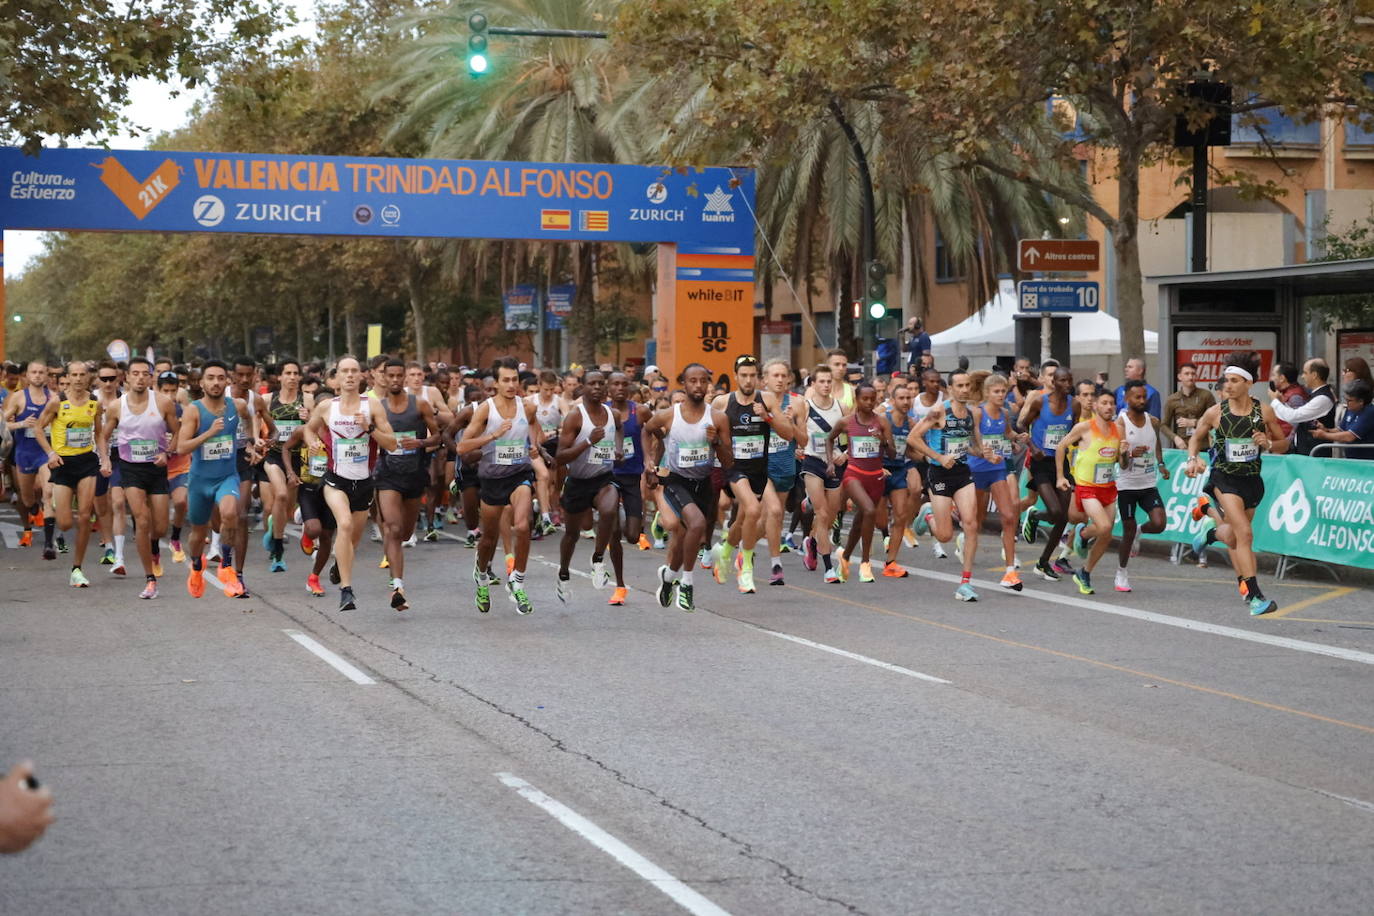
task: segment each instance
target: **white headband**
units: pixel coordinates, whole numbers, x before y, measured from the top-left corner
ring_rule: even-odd
[[[1252,374],[1248,371],[1242,368],[1235,366],[1228,366],[1222,371],[1223,376],[1229,374],[1233,374],[1241,376],[1248,382],[1253,383],[1254,379]]]

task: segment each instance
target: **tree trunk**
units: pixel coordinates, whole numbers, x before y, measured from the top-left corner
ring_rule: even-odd
[[[853,274],[853,259],[846,252],[840,252],[835,257],[833,266],[838,285],[838,294],[835,307],[837,347],[845,350],[852,360],[858,353],[858,342],[856,338],[852,302],[854,297]]]
[[[1120,341],[1123,360],[1145,357],[1143,314],[1144,307],[1138,235],[1139,222],[1140,172],[1140,151],[1121,148],[1120,153],[1117,217],[1115,225],[1109,227],[1116,260],[1116,299],[1118,311]]]
[[[421,363],[426,362],[426,347],[423,308],[423,280],[420,267],[412,256],[407,258],[407,267],[406,282],[414,330],[416,358]]]
[[[574,343],[576,350],[576,360],[586,367],[596,363],[597,327],[595,292],[593,277],[595,266],[593,243],[583,243],[576,246],[575,273],[577,310],[579,317]]]
[[[301,309],[301,303],[297,295],[295,313],[295,332],[296,340],[295,357],[297,360],[306,361],[307,359],[305,352],[306,346],[305,341],[304,320]]]
[[[361,362],[363,359],[362,353],[355,348],[355,323],[354,318],[353,309],[350,305],[345,307],[345,331],[344,348],[345,352],[354,356]]]
[[[336,315],[334,306],[331,304],[328,308],[328,337],[327,350],[328,362],[331,363],[335,362],[337,352],[336,347],[335,324],[335,317]]]

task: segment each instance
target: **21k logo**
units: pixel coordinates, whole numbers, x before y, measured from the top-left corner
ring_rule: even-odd
[[[110,155],[100,163],[102,181],[140,221],[150,212],[179,184],[180,168],[173,160],[167,159],[146,179],[139,181],[114,157]]]

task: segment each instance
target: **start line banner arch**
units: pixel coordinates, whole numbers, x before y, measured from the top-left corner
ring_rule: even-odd
[[[654,166],[83,149],[49,149],[32,158],[16,148],[0,148],[0,230],[237,233],[409,238],[413,237],[657,243],[658,279],[654,307],[659,366],[674,374],[690,361],[703,362],[715,377],[732,374],[734,358],[752,348],[753,331],[755,178],[753,170],[717,167],[676,170]],[[0,356],[4,356],[3,301],[0,297]]]

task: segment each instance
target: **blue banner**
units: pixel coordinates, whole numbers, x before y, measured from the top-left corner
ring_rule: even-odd
[[[520,285],[508,289],[503,296],[503,303],[506,331],[537,331],[537,306],[539,295],[538,287],[531,285]]]
[[[546,328],[550,330],[562,330],[565,326],[567,317],[571,314],[576,285],[567,285],[553,286],[548,289],[546,308]]]
[[[15,148],[0,148],[0,229],[259,233],[349,236],[475,238],[684,243],[732,247],[745,253],[753,253],[754,174],[751,169],[713,168],[677,170],[654,166],[404,159],[187,152],[48,149],[31,158]]]

